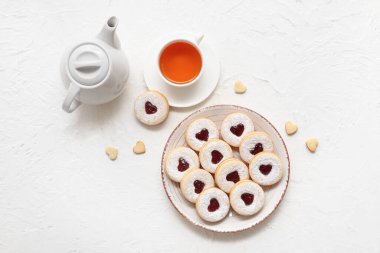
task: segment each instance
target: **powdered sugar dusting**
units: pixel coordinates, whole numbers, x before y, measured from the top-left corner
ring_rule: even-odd
[[[239,148],[240,155],[243,160],[248,163],[255,157],[250,152],[250,150],[255,148],[256,144],[261,143],[263,148],[263,151],[272,152],[273,150],[273,144],[271,140],[267,134],[263,132],[252,132],[243,139]]]
[[[223,121],[221,127],[221,134],[223,138],[226,142],[232,146],[237,147],[239,146],[241,141],[249,132],[254,131],[254,126],[252,120],[246,115],[242,113],[235,113],[228,115]],[[237,126],[239,124],[243,124],[244,126],[244,130],[240,137],[236,135],[231,132],[230,128],[234,126]]]
[[[237,172],[239,176],[240,180],[248,179],[249,177],[248,167],[241,161],[237,159],[232,158],[232,159],[225,160],[224,162],[219,165],[216,171],[215,176],[215,181],[219,188],[227,193],[229,193],[232,188],[235,184],[233,181],[228,181],[226,178],[228,174],[237,171]]]
[[[149,91],[144,93],[137,97],[135,101],[135,106],[134,108],[137,119],[143,123],[149,125],[155,125],[161,123],[167,116],[169,109],[168,103],[167,102],[165,98],[157,92],[153,91]],[[145,104],[146,102],[150,102],[152,104],[157,107],[157,112],[153,114],[147,114],[145,111]]]
[[[281,163],[279,159],[275,154],[267,152],[263,152],[263,153],[258,154],[252,161],[249,166],[249,171],[250,175],[254,181],[261,185],[272,185],[278,182],[281,178],[283,173],[282,172],[282,168]],[[269,165],[273,166],[269,174],[267,175],[262,174],[259,169],[261,165]]]
[[[211,174],[208,172],[204,170],[200,169],[194,169],[186,173],[181,182],[180,185],[181,190],[185,198],[189,201],[193,203],[195,203],[196,199],[198,198],[199,194],[195,192],[194,187],[194,181],[198,180],[203,182],[205,185],[203,189],[204,190],[214,186],[214,180]]]
[[[186,140],[189,146],[193,148],[194,150],[199,151],[202,146],[207,141],[203,141],[196,138],[196,134],[200,132],[203,129],[207,129],[209,133],[208,132],[209,136],[208,139],[218,139],[219,137],[219,131],[216,125],[213,121],[210,120],[205,118],[200,118],[202,119],[198,119],[191,123],[186,132]]]
[[[211,173],[214,173],[218,165],[223,161],[227,159],[232,158],[233,155],[231,147],[225,142],[221,140],[215,139],[211,140],[210,140],[206,143],[204,145],[200,151],[199,156],[200,162],[203,168]],[[212,156],[211,152],[213,151],[216,150],[220,152],[223,156],[223,157],[220,162],[216,164],[212,163]]]
[[[265,200],[265,195],[263,189],[257,184],[249,180],[245,180],[238,183],[236,185],[231,191],[230,196],[230,200],[232,208],[238,213],[242,215],[252,215],[258,212],[263,207]],[[245,193],[251,193],[254,197],[253,201],[250,205],[246,205],[241,196],[241,195]]]
[[[226,216],[229,211],[230,207],[230,204],[229,199],[226,193],[221,190],[217,188],[211,188],[207,190],[200,194],[199,198],[196,203],[196,205],[197,211],[200,217],[210,222],[216,222],[221,220]],[[212,198],[216,198],[219,203],[219,207],[216,211],[212,212],[208,212],[208,207]]]
[[[180,182],[184,175],[189,169],[198,168],[199,168],[199,160],[198,156],[192,149],[185,147],[180,147],[175,149],[171,152],[167,158],[166,163],[166,172],[171,179],[177,182]],[[178,168],[179,159],[183,158],[189,165],[188,169],[184,171],[179,171]]]

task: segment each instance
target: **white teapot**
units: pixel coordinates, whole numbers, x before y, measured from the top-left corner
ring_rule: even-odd
[[[107,103],[119,96],[123,91],[125,87],[129,72],[129,68],[126,56],[120,47],[120,43],[115,32],[118,22],[117,17],[110,17],[107,21],[103,28],[97,36],[91,40],[80,43],[70,48],[65,54],[62,59],[61,66],[61,74],[66,86],[68,87],[68,93],[62,105],[63,110],[69,113],[73,112],[82,103],[95,105]]]

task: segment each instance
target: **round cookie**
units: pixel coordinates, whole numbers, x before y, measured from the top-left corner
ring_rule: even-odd
[[[252,120],[246,115],[242,113],[232,113],[227,116],[223,121],[221,127],[221,134],[224,140],[229,144],[234,147],[238,147],[242,139],[250,132],[254,131],[254,126]]]
[[[205,143],[210,139],[218,139],[219,137],[219,131],[216,125],[213,121],[210,120],[205,118],[201,118],[194,121],[190,124],[186,131],[185,136],[186,141],[191,148],[197,151],[199,151],[203,144]]]
[[[225,160],[219,164],[215,172],[215,182],[218,187],[222,190],[227,193],[229,193],[233,186],[241,180],[249,179],[249,175],[248,168],[245,163],[238,159],[234,158],[230,158],[230,159]]]
[[[240,157],[246,162],[249,163],[255,155],[259,153],[264,151],[268,152],[272,152],[273,150],[273,144],[271,140],[267,134],[263,132],[254,131],[256,132],[251,132],[246,135],[241,142],[239,148]]]
[[[167,118],[169,110],[169,105],[166,97],[162,94],[156,91],[146,91],[138,96],[135,101],[134,108],[135,114],[137,119],[144,124],[149,125],[157,125],[163,122]]]
[[[265,186],[272,185],[278,182],[282,177],[283,173],[280,159],[274,154],[269,152],[263,152],[256,155],[250,163],[249,166],[249,172],[252,179],[257,183]]]
[[[211,173],[214,173],[218,165],[223,161],[229,158],[232,158],[233,154],[231,147],[225,142],[221,140],[217,139],[211,139],[203,145],[199,152],[199,156],[200,162],[203,168]]]
[[[236,184],[231,190],[230,195],[230,202],[231,206],[238,214],[246,216],[252,215],[256,213],[261,210],[264,204],[265,200],[265,195],[263,189],[257,184],[250,180],[242,180]]]
[[[211,187],[214,187],[214,180],[211,174],[208,172],[202,169],[191,169],[184,175],[180,183],[180,188],[183,195],[187,200],[193,203],[195,203],[196,200],[201,192]]]
[[[209,188],[201,193],[196,201],[196,210],[199,216],[203,219],[210,222],[217,222],[225,218],[228,213],[230,208],[230,204],[229,199],[227,194],[221,190],[217,188]]]
[[[185,147],[178,147],[169,153],[166,159],[165,164],[165,171],[168,176],[172,180],[176,182],[180,182],[184,175],[187,171],[189,169],[195,168],[199,168],[199,160],[198,156],[192,149]]]

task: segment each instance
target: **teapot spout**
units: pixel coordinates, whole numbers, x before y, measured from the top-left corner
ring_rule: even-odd
[[[99,34],[98,33],[97,37],[105,42],[109,45],[115,48],[120,48],[120,43],[115,31],[118,24],[118,19],[114,16],[108,19],[106,23],[103,27]]]

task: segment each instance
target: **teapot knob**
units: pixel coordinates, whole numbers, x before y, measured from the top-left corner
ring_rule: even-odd
[[[73,51],[69,57],[68,64],[68,69],[71,76],[76,82],[82,85],[88,86],[92,86],[97,84],[103,81],[106,77],[109,70],[109,61],[107,55],[102,48],[96,45],[90,43],[86,43],[79,46]]]

